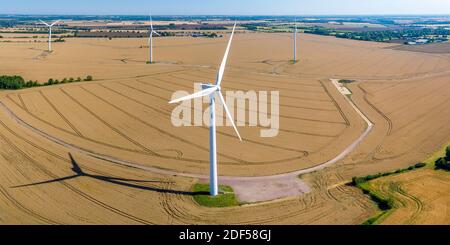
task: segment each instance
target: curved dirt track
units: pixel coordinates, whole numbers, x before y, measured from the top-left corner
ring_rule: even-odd
[[[346,100],[361,117],[367,125],[366,130],[354,141],[339,154],[333,158],[321,164],[308,168],[286,173],[273,175],[253,177],[231,176],[219,176],[220,183],[231,185],[241,201],[248,202],[258,202],[271,200],[293,196],[309,192],[310,188],[303,182],[299,178],[300,175],[311,173],[328,167],[343,159],[357,147],[367,136],[371,131],[374,125],[359,109],[352,101],[343,94]],[[0,106],[6,111],[9,116],[19,124],[28,129],[51,141],[67,148],[71,151],[75,151],[96,158],[108,161],[113,163],[148,171],[159,174],[195,178],[206,181],[209,177],[204,175],[186,173],[146,166],[143,164],[132,162],[100,154],[84,149],[48,134],[40,130],[25,122],[0,101]],[[332,78],[332,83],[337,87]]]
[[[156,167],[179,170],[180,166],[177,162],[181,162],[183,166],[190,166],[194,163],[198,163],[193,170],[181,168],[182,172],[204,172],[197,170],[208,164],[208,159],[199,158],[199,154],[188,153],[183,145],[187,145],[203,152],[208,153],[208,147],[192,137],[188,130],[171,128],[181,132],[182,138],[172,132],[165,126],[161,127],[159,122],[154,122],[142,117],[141,110],[147,114],[151,111],[158,113],[157,117],[166,120],[170,115],[170,108],[164,108],[167,101],[153,92],[158,98],[157,102],[165,104],[159,109],[145,101],[145,97],[130,90],[132,86],[124,86],[124,82],[109,82],[101,81],[86,85],[64,86],[65,93],[58,89],[48,88],[42,93],[30,91],[26,93],[8,94],[5,104],[29,124],[34,126],[53,136],[55,132],[61,131],[68,136],[61,137],[58,133],[58,138],[76,145],[88,140],[89,148],[83,145],[82,149],[93,148],[91,143],[116,149],[164,159],[155,163]],[[351,143],[345,136],[351,127],[339,120],[341,116],[346,120],[345,116],[337,114],[341,110],[338,104],[333,104],[330,99],[322,103],[318,98],[317,102],[312,102],[319,106],[338,109],[320,111],[318,107],[318,116],[301,117],[281,115],[282,120],[294,121],[299,122],[295,129],[280,128],[280,132],[286,140],[292,140],[302,134],[312,141],[303,141],[298,147],[285,143],[280,144],[281,139],[271,140],[275,143],[269,143],[260,140],[258,131],[258,138],[252,137],[244,137],[245,143],[238,150],[243,147],[254,149],[253,157],[261,160],[251,160],[235,156],[244,154],[229,153],[225,154],[218,152],[225,159],[220,160],[224,175],[269,175],[279,168],[265,168],[255,172],[251,165],[274,165],[284,166],[285,170],[280,169],[276,172],[291,172],[297,169],[316,165],[316,162],[322,162],[328,157],[324,156],[317,160],[319,152],[327,151],[330,156],[336,155],[342,150],[332,147],[331,151],[326,150],[332,142]],[[124,130],[111,123],[101,115],[96,115],[100,109],[95,108],[99,102],[108,107],[104,110],[114,110],[158,134],[165,134],[168,138],[172,138],[171,146],[163,152],[154,151],[153,147],[147,146],[148,142],[142,141],[137,142],[134,137],[128,137],[128,130]],[[77,118],[67,112],[69,109],[58,104],[57,99],[64,99],[64,103],[71,103],[77,107],[70,106],[70,110],[79,110],[93,119],[92,127],[99,125],[110,131],[104,133],[109,139],[113,135],[117,135],[122,140],[113,139],[109,141],[97,137],[93,138],[80,127],[80,122],[76,122]],[[47,106],[49,113],[42,114],[43,109],[29,108],[37,98],[47,105],[38,105],[42,107]],[[307,129],[297,130],[303,125],[313,127],[314,132],[318,132],[326,125],[332,126],[323,133],[305,133]],[[218,132],[234,143],[234,135],[225,128]],[[95,105],[85,103],[81,96],[91,96],[95,101]],[[276,150],[270,159],[262,157],[259,153],[268,154],[268,149]],[[315,119],[329,114],[334,120],[327,120]],[[182,146],[172,145],[173,139],[182,142]],[[305,114],[310,110],[291,108],[286,110],[300,110]],[[59,116],[61,123],[57,125],[53,123]],[[315,89],[320,91],[324,89],[319,85],[315,85]],[[66,138],[73,138],[74,135],[81,140],[66,140]],[[139,161],[129,158],[133,162],[143,162],[141,156]],[[167,160],[173,160],[172,166],[168,166]],[[308,159],[310,156],[316,158],[313,163]],[[130,111],[130,107],[135,107],[139,107],[134,111]],[[50,101],[41,98],[43,93]],[[330,96],[323,92],[320,97]],[[73,130],[80,130],[81,136]],[[49,131],[50,126],[57,130]],[[106,92],[108,96],[98,95]],[[207,128],[200,127],[201,129],[207,132]],[[69,125],[64,118],[70,120]],[[153,153],[144,149],[152,149]],[[304,144],[308,149],[302,149]],[[139,93],[142,88],[137,88]],[[59,115],[59,111],[65,115]],[[257,132],[256,128],[251,132]],[[137,87],[133,82],[133,87]],[[57,111],[52,105],[56,106]],[[171,153],[167,154],[170,149]],[[126,125],[130,127],[134,125]]]

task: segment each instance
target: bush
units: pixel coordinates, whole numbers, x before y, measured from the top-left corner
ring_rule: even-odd
[[[388,199],[381,197],[375,193],[369,192],[369,194],[372,200],[376,202],[379,208],[380,209],[384,211],[387,210],[391,209],[393,206],[393,200],[389,198]]]
[[[25,80],[20,76],[0,76],[0,89],[14,89],[14,90],[23,88],[25,84]]]
[[[89,75],[83,80],[86,81],[92,81],[93,79],[94,78],[90,75]]]
[[[364,183],[365,181],[364,177],[353,177],[352,180],[352,184],[356,186],[359,184]]]
[[[24,87],[29,88],[39,86],[41,85],[36,81],[31,81],[31,80],[27,82],[24,86]]]
[[[425,166],[426,166],[426,164],[421,162],[414,165],[415,168],[421,168]]]
[[[449,161],[450,161],[450,147],[449,145],[446,149],[446,160]]]
[[[445,152],[446,153],[445,156],[440,158],[435,161],[435,168],[437,169],[441,169],[445,170],[450,171],[450,146],[447,146]]]
[[[44,83],[44,86],[54,85],[55,84],[59,84],[60,82],[60,81],[56,79],[57,80],[49,79],[47,83]]]
[[[436,160],[435,165],[436,169],[441,169],[445,170],[450,171],[450,162],[445,158],[447,157],[443,157]]]

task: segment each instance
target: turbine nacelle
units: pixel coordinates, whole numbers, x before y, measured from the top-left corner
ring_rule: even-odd
[[[220,86],[219,86],[209,83],[205,84],[201,84],[201,88],[202,90],[209,89],[214,87],[217,88],[218,92],[219,91],[221,90]]]
[[[51,27],[52,27],[56,24],[62,20],[58,20],[54,22],[51,24],[49,24],[41,20],[38,20],[45,25],[50,28]]]

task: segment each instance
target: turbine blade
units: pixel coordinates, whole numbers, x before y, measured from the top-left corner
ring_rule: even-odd
[[[171,104],[179,102],[196,98],[201,97],[212,94],[213,93],[218,89],[217,86],[213,86],[215,87],[208,88],[190,95],[186,96],[170,101],[169,104]]]
[[[153,33],[154,28],[153,30],[152,16],[150,12],[150,22],[151,30]]]
[[[219,70],[217,74],[216,81],[216,85],[220,86],[223,76],[225,69],[228,56],[231,45],[233,38],[236,25],[236,21],[235,23],[227,46],[226,51],[221,64]]]
[[[159,36],[161,36],[161,34],[157,33],[159,32],[153,31],[153,33]]]
[[[221,101],[222,101],[223,106],[227,115],[227,116],[231,122],[238,137],[241,142],[242,142],[242,139],[238,130],[235,124],[232,116],[228,108],[227,107],[225,100],[221,92],[219,92],[219,96]]]
[[[39,21],[48,27],[49,27],[51,26],[47,23],[41,20],[39,20]]]
[[[150,45],[152,37],[152,33],[150,33],[150,35],[148,39],[148,45]]]
[[[58,20],[54,22],[49,26],[53,26],[62,20]]]

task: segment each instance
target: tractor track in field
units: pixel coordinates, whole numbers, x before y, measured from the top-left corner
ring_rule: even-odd
[[[345,157],[365,139],[372,129],[373,125],[369,120],[358,108],[352,101],[343,95],[342,95],[366,122],[368,126],[365,132],[351,144],[335,157],[330,160],[315,166],[287,173],[267,176],[251,177],[220,176],[220,179],[227,181],[256,181],[255,183],[262,180],[266,181],[270,180],[279,181],[286,181],[297,180],[300,174],[310,173],[327,167],[339,161]],[[202,179],[207,176],[197,174],[181,173],[176,171],[157,168],[155,167],[147,167],[143,165],[117,159],[107,156],[105,156],[90,152],[75,146],[65,143],[65,142],[48,135],[17,118],[14,113],[7,108],[1,101],[0,103],[12,118],[24,126],[54,142],[67,147],[75,149],[90,156],[100,159],[129,167],[139,168],[140,169],[150,171],[161,174],[165,174],[182,176]],[[325,191],[325,195],[331,198],[338,199],[330,194]],[[328,93],[329,92],[321,80],[320,83]],[[344,114],[343,116],[344,120],[348,120]],[[109,103],[102,98],[101,98],[104,102]],[[117,109],[122,110],[113,104]],[[330,98],[334,99],[330,93]],[[61,90],[67,94],[62,88]],[[338,105],[337,108],[341,109]]]
[[[113,131],[127,140],[131,143],[140,148],[151,155],[158,155],[154,151],[150,149],[138,142],[134,140],[116,128],[99,116],[86,106],[76,99],[62,88],[58,89],[79,106],[89,113],[98,120]]]
[[[388,128],[386,132],[383,137],[386,137],[392,134],[393,124],[391,119],[371,102],[369,100],[367,96],[369,95],[368,91],[364,89],[361,85],[362,84],[357,84],[357,86],[363,93],[363,99],[367,104],[371,108],[378,114],[387,122]],[[374,149],[374,150],[369,153],[367,156],[373,160],[377,160],[375,155],[381,152],[382,148],[382,144],[378,144]]]
[[[25,142],[30,145],[34,148],[46,153],[47,154],[70,164],[70,160],[67,159],[67,158],[46,149],[21,136],[16,133],[11,129],[2,121],[0,119],[0,124],[9,132],[19,139]],[[83,167],[82,168],[91,172],[102,175],[106,175],[111,176],[108,174],[108,173],[94,169],[91,168],[87,166],[79,164]],[[6,191],[5,189],[4,192],[2,190],[2,194],[9,199],[11,198]],[[48,220],[44,217],[39,217],[39,219],[46,221],[51,221],[49,220]],[[22,210],[26,208],[22,206],[21,206],[19,202],[18,204]],[[167,185],[172,183],[168,182],[163,182],[163,184]],[[33,213],[32,210],[28,210],[25,212],[29,213]],[[169,190],[166,186],[161,189],[165,190]],[[0,137],[5,138],[5,136],[0,133]],[[51,222],[47,222],[49,223],[53,223],[58,224],[58,223],[53,221]],[[38,216],[38,214],[33,214],[33,216]],[[159,187],[157,186],[151,186],[157,188]],[[169,195],[168,193],[164,193],[165,195]],[[48,176],[54,178],[56,178],[53,176]],[[118,177],[116,176],[112,176],[110,177]],[[16,203],[18,203],[12,200],[10,200]]]
[[[168,78],[155,77],[154,80],[158,80],[163,82],[166,83],[170,84],[174,86],[181,87],[191,90],[193,89],[193,85],[191,86],[181,84],[167,80]],[[283,97],[298,100],[303,100],[321,102],[332,102],[329,100],[319,99],[303,98],[296,96],[283,95]],[[178,77],[172,74],[167,75],[178,80],[182,80],[192,82],[192,80],[184,77]],[[231,90],[233,90],[233,88],[228,86],[222,86],[223,88],[227,88]]]
[[[350,122],[346,116],[342,109],[334,98],[326,87],[323,83],[323,81],[320,81],[320,83],[322,87],[327,94],[331,99],[333,103],[339,112],[345,122],[345,124],[348,126],[346,127],[350,126]]]
[[[160,197],[160,203],[166,213],[171,219],[170,225],[171,224],[173,224],[173,219],[174,219],[184,224],[189,224],[191,223],[187,220],[197,220],[201,218],[199,216],[195,216],[189,212],[184,212],[177,207],[178,206],[171,205],[171,197],[174,198],[178,196],[178,195],[173,196],[169,196],[168,193],[163,193]],[[169,184],[164,185],[164,189],[170,190],[171,189],[173,184]]]
[[[322,91],[313,91],[309,90],[295,89],[277,86],[273,86],[261,84],[253,85],[259,88],[266,88],[279,90],[281,90],[279,89],[305,93],[304,92],[315,94],[319,94],[324,92]],[[172,74],[169,76],[178,78],[182,80],[189,80],[191,81],[198,77],[207,80],[211,80],[211,78],[209,77],[201,76],[197,74],[193,75],[192,75],[188,73],[184,73],[182,74],[186,76],[182,78]],[[253,86],[250,84],[248,84],[241,81],[236,80],[232,78],[227,78],[227,82],[235,84],[243,85],[244,86]],[[225,86],[224,88],[228,88],[233,89],[230,87]],[[317,86],[317,87],[321,88],[318,86]],[[188,77],[190,78],[185,78]],[[294,97],[297,98],[299,97]]]
[[[17,94],[20,101],[22,105],[24,110],[27,112],[29,112],[29,110],[26,105],[23,99],[21,94],[19,94],[21,93]],[[9,98],[9,95],[6,96]]]
[[[101,201],[82,191],[71,185],[63,181],[58,183],[64,186],[73,192],[94,204],[95,204],[116,214],[142,224],[152,224],[152,222],[147,221],[120,210],[109,205]],[[36,167],[43,173],[49,177],[53,179],[60,178],[49,171],[42,165],[36,161],[17,146],[1,133],[0,132],[0,137],[12,147],[12,148]],[[19,135],[11,130],[9,132],[19,138],[22,138]],[[0,124],[4,127],[8,128],[4,122],[0,120]]]
[[[34,148],[46,153],[47,154],[52,156],[63,161],[70,163],[70,162],[67,158],[53,152],[43,147],[36,144],[22,136],[21,136],[15,132],[2,121],[0,119],[0,125],[2,125],[6,130],[19,139],[25,142],[30,145]],[[106,174],[108,173],[104,172],[97,170],[91,168],[87,166],[83,166],[83,169],[85,169],[98,174]]]
[[[292,116],[277,115],[281,117],[292,119],[296,119],[315,122],[320,122],[336,124],[345,124],[342,122],[329,121],[323,120],[319,120],[304,118],[300,118]],[[169,89],[165,88],[146,82],[140,80],[136,80],[136,82],[140,83],[147,86],[150,86],[164,90],[172,93],[174,91]],[[294,107],[297,108],[322,111],[336,111],[334,110],[328,109],[324,109],[309,107]],[[154,80],[158,80],[164,82],[170,83],[170,82],[161,78],[154,78]],[[157,96],[147,92],[149,91],[140,90],[141,92],[146,93],[150,95]],[[161,99],[167,100],[167,98],[163,98],[160,96],[157,97]],[[182,86],[187,88],[191,88],[188,86]],[[229,97],[231,98],[235,98],[237,97],[231,96]],[[282,96],[287,98],[289,96]],[[134,88],[132,88],[138,90],[140,89]],[[175,85],[173,86],[177,86],[179,85]],[[285,106],[288,107],[290,106]]]
[[[33,147],[50,155],[65,162],[70,163],[70,162],[67,158],[48,150],[47,149],[40,146],[21,136],[17,134],[13,131],[5,124],[0,119],[0,124],[4,127],[12,134]],[[108,173],[93,169],[87,166],[82,165],[83,169],[87,170],[94,173],[104,175],[109,175]],[[163,182],[164,186],[161,190],[171,190],[170,187],[172,183],[168,182]],[[162,192],[164,196],[173,195],[173,194],[166,193]],[[47,222],[50,223],[57,223],[55,222]],[[4,136],[2,135],[0,133],[0,136]],[[153,186],[154,187],[158,188],[159,187]],[[26,213],[30,212],[32,211],[26,211],[28,212]],[[111,177],[115,177],[117,176],[113,176]],[[166,186],[169,185],[169,187]],[[53,176],[48,176],[51,177]]]
[[[209,151],[209,149],[198,145],[193,142],[191,142],[169,133],[155,126],[148,123],[136,116],[131,114],[120,108],[108,101],[102,98],[98,98],[114,108],[144,124],[158,131],[171,137],[190,144],[194,145],[198,147],[202,147],[203,150]],[[244,141],[250,142],[259,145],[285,150],[302,154],[303,156],[307,156],[309,153],[306,151],[269,144],[267,144],[256,141],[243,138],[243,142]],[[171,116],[168,112],[164,112],[134,99],[128,96],[113,89],[107,87],[103,85],[99,85],[132,101],[163,114],[167,116]],[[249,162],[239,159],[231,157],[232,156],[222,155],[225,157],[236,161],[242,163],[251,164],[254,162]],[[227,137],[235,138],[234,134],[230,134],[218,131],[217,133]],[[284,160],[279,160],[271,163],[281,162]],[[210,130],[205,127],[200,127],[205,130]],[[269,163],[267,162],[259,162],[253,164],[264,163]],[[89,91],[93,96],[98,96]]]
[[[239,77],[232,74],[227,74],[226,76],[230,78],[239,79],[246,79],[243,81],[256,81],[255,86],[259,82],[278,84],[279,84],[279,82],[275,82],[272,80],[267,80],[259,78],[250,77],[245,77],[245,75],[250,74],[246,72],[243,74],[239,74]],[[303,87],[312,87],[318,88],[322,87],[319,85],[315,85],[311,83],[293,82],[290,80],[283,80],[285,81],[280,81],[284,84],[289,84],[298,86]],[[198,72],[200,73],[200,72],[210,77],[204,77],[210,79],[215,79],[213,78],[217,75],[215,73],[210,75],[206,74],[209,72],[203,70]],[[192,76],[197,76],[198,73],[192,74],[192,71],[188,71],[184,73],[182,73]],[[299,78],[296,76],[286,76],[287,78],[294,79]],[[273,75],[271,76],[275,76],[279,79],[284,77],[281,75]],[[266,74],[264,75],[269,75],[270,77],[270,74]]]
[[[157,131],[170,137],[195,146],[200,149],[207,151],[209,151],[209,149],[187,140],[178,136],[174,135],[151,124],[132,114],[113,104],[105,99],[98,96],[85,88],[81,87],[85,91],[96,97],[105,103],[119,111],[128,116]],[[241,159],[219,153],[222,156],[235,161],[241,164],[264,164],[282,162],[290,160],[297,159],[307,156],[309,152],[294,149],[285,147],[278,146],[270,144],[263,143],[256,141],[243,138],[243,141],[250,142],[259,145],[290,151],[302,154],[304,156],[294,157],[292,158],[273,161],[257,162],[253,162],[245,161]],[[230,137],[234,138],[234,135],[221,132],[218,132],[219,134]],[[190,161],[195,161],[195,159],[186,159]],[[205,127],[200,127],[206,130],[209,130]],[[159,154],[156,155],[159,157],[164,157]],[[129,96],[123,95],[125,97]],[[117,91],[114,92],[118,93]]]
[[[49,218],[43,216],[28,208],[24,206],[18,201],[11,196],[6,189],[1,186],[0,187],[0,192],[8,201],[12,203],[12,205],[24,213],[28,214],[31,217],[33,217],[39,220],[45,224],[56,224],[54,225],[62,224],[62,223],[55,221]]]
[[[100,83],[96,85],[98,85],[123,97],[136,103],[168,117],[172,116],[171,115],[171,111],[167,110],[161,110],[151,106],[131,97],[111,88],[108,87]],[[302,131],[283,129],[277,129],[281,132],[291,133],[295,134],[315,136],[319,137],[334,138],[338,137],[342,134],[334,135],[328,135],[324,134],[312,133]],[[167,99],[162,97],[140,89],[136,88],[130,86],[125,84],[119,83],[124,86],[129,88],[162,100],[167,102]],[[218,133],[227,136],[235,138],[235,135],[227,134],[219,130]],[[203,113],[203,111],[197,110],[194,107],[194,111],[197,111]],[[244,123],[246,122],[235,119],[238,122]],[[247,111],[252,112],[258,113],[257,112],[250,110]],[[276,114],[272,114],[272,116],[277,116]],[[279,146],[274,146],[272,147],[276,148]],[[201,127],[203,128],[209,130],[205,127]],[[336,124],[341,124],[340,122]],[[284,116],[279,116],[282,117]]]
[[[396,189],[394,190],[405,198],[412,201],[414,203],[415,209],[409,218],[407,219],[406,224],[413,224],[415,220],[416,220],[418,216],[422,211],[424,206],[421,200],[418,198],[410,194],[403,190],[399,184],[396,185]]]
[[[12,102],[19,107],[23,109],[32,117],[41,122],[54,128],[62,131],[69,134],[83,139],[97,144],[129,152],[130,152],[149,155],[147,154],[149,153],[133,149],[123,147],[103,142],[84,136],[79,136],[75,133],[64,128],[62,128],[54,124],[49,122],[46,120],[41,118],[28,110],[26,110],[22,107],[8,95],[6,97]]]
[[[325,102],[331,102],[331,100],[306,98],[297,96],[283,95],[284,98],[294,99],[295,100],[301,101],[308,100],[306,101]],[[335,111],[331,109],[316,108],[314,107],[305,107],[290,105],[283,104],[279,104],[280,107],[294,108],[299,109],[307,109],[323,111]],[[162,78],[158,78],[158,80],[161,80],[167,83],[171,84],[175,86],[191,89],[194,87],[192,86],[182,85],[177,83],[166,80]],[[179,80],[190,81],[193,79],[189,79],[185,77],[178,77],[174,75],[170,75],[170,76]],[[231,91],[235,90],[235,88],[228,86],[221,86],[222,88],[227,89]],[[281,88],[276,87],[272,87],[278,91]],[[296,91],[294,90],[288,90],[291,91]],[[304,92],[306,91],[301,91]]]
[[[175,175],[184,175],[181,173],[176,174],[170,170],[154,167],[148,167],[144,165],[124,160],[119,159],[109,156],[97,153],[90,150],[85,149],[64,141],[48,134],[32,126],[24,121],[16,115],[6,106],[0,101],[0,105],[6,110],[7,114],[14,120],[24,127],[29,129],[38,134],[51,141],[55,143],[93,157],[106,161],[121,165],[130,167],[139,168],[149,171],[160,172],[164,174]],[[180,159],[178,157],[164,156],[159,154],[154,157],[158,157],[175,160],[184,160],[185,162],[186,158]],[[280,162],[280,160],[275,161],[269,161],[261,163],[259,162],[255,163],[251,162],[245,164],[254,164],[258,165],[263,164],[270,164]],[[295,157],[288,159],[283,159],[281,162],[301,159],[305,156],[301,156],[299,157]],[[207,161],[200,160],[194,159],[186,159],[188,160],[202,163],[206,163]],[[201,175],[194,174],[188,175],[197,179]],[[229,164],[233,165],[237,163],[229,162],[223,162],[223,164]]]
[[[220,222],[214,221],[207,215],[212,213],[205,212],[195,213],[181,206],[176,205],[183,202],[176,202],[179,201],[184,201],[182,200],[172,200],[175,199],[184,198],[180,195],[173,195],[169,196],[164,194],[160,202],[164,208],[165,212],[173,219],[185,224],[212,222],[216,224],[221,224]],[[236,225],[257,224],[262,224],[273,223],[290,218],[296,217],[303,214],[307,213],[312,208],[316,208],[316,206],[311,206],[307,208],[306,206],[302,206],[302,207],[286,213],[282,215],[273,217],[261,218],[256,218],[249,220],[244,221],[232,222],[231,223]],[[227,210],[221,210],[218,212],[227,212]],[[169,185],[167,188],[171,188]]]
[[[445,84],[442,85],[430,91],[428,91],[427,95],[423,96],[422,96],[416,100],[412,103],[407,103],[399,107],[398,107],[388,113],[393,114],[397,113],[400,111],[404,111],[404,109],[408,109],[408,106],[412,106],[411,105],[420,101],[425,101],[425,104],[429,97],[437,96],[436,95],[435,91],[436,92],[442,91],[442,89],[449,85]],[[405,94],[409,94],[410,91],[416,89],[420,86],[410,86],[413,88],[401,91]],[[384,101],[383,101],[384,103],[386,102]]]
[[[393,155],[386,157],[375,157],[372,159],[380,161],[383,160],[390,160],[404,156],[414,151],[414,149],[421,148],[419,147],[421,143],[422,142],[418,142],[417,144],[413,146],[409,145],[410,147],[405,151],[401,153],[394,155]],[[438,106],[443,106],[444,108],[444,110],[443,110],[437,106],[436,106],[432,109],[438,111],[443,111],[448,108],[444,105],[446,104],[441,104]],[[447,127],[449,126],[444,124],[441,127],[432,129],[436,132],[438,132],[442,129]],[[418,118],[417,116],[417,120],[421,119],[425,119],[427,118],[423,116],[419,116]],[[425,139],[423,140],[425,141],[433,138],[432,136]],[[447,101],[450,100],[450,98],[448,98]],[[425,115],[426,113],[422,114]]]
[[[336,124],[345,124],[344,122],[330,121],[314,119],[300,117],[283,115],[277,115],[281,118],[300,120],[306,121],[323,123]],[[170,92],[171,93],[174,91],[166,88],[165,88],[152,84],[137,79],[135,81],[144,85],[153,87]],[[147,91],[133,87],[129,85],[121,83],[118,84],[120,84],[136,90],[149,95],[157,97],[161,99],[167,100],[167,98],[164,98],[160,96],[155,95]],[[163,81],[165,80],[158,78],[154,78],[154,80],[158,80]],[[277,114],[271,114],[275,116]]]
[[[425,118],[427,114],[433,111],[438,110],[442,110],[442,109],[438,107],[442,107],[446,108],[449,101],[450,101],[450,96],[443,101],[441,103],[437,104],[430,110],[423,113],[419,115],[417,115],[415,119],[417,119],[417,120]],[[398,126],[395,131],[397,132],[405,128],[406,127],[411,126],[408,124],[403,124],[405,125]],[[444,85],[447,86],[449,85]],[[405,107],[407,107],[406,105]]]
[[[39,92],[40,94],[45,100],[52,108],[64,121],[79,137],[84,137],[78,129],[67,119],[45,95],[42,91],[41,89]]]

